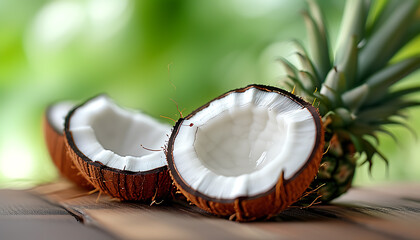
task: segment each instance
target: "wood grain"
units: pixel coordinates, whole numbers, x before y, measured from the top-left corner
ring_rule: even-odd
[[[219,218],[183,201],[167,202],[151,205],[132,202],[121,202],[102,195],[98,200],[98,193],[89,195],[85,192],[75,188],[64,181],[34,188],[32,191],[53,203],[61,206],[79,217],[86,225],[93,225],[111,233],[123,239],[261,239],[420,239],[420,202],[417,197],[420,190],[420,183],[408,184],[400,184],[388,190],[387,186],[364,188],[354,188],[347,194],[330,205],[316,206],[309,208],[290,208],[268,220],[246,223],[239,223]]]
[[[116,238],[102,230],[84,225],[80,224],[76,219],[63,208],[55,204],[48,203],[39,197],[39,194],[35,195],[27,191],[18,190],[0,189],[0,239],[10,240],[35,239],[42,239],[47,240],[58,239],[63,240],[86,239],[92,239],[111,240]],[[68,185],[74,187],[73,183]]]

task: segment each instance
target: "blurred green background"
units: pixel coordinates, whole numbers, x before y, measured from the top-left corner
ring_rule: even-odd
[[[239,0],[187,1],[165,0],[142,1],[126,0],[0,0],[0,187],[25,187],[54,180],[58,175],[48,156],[42,133],[41,122],[45,109],[50,103],[62,100],[83,101],[99,93],[107,93],[123,106],[140,109],[157,118],[161,115],[177,118],[178,113],[172,99],[176,101],[186,114],[215,97],[229,90],[252,83],[259,83],[279,86],[282,70],[275,60],[279,56],[289,56],[291,52],[290,38],[304,39],[306,35],[300,12],[305,6],[304,1],[281,0]],[[419,142],[406,130],[401,128],[390,128],[398,137],[398,144],[388,137],[381,136],[381,150],[391,159],[388,176],[384,164],[377,158],[371,178],[366,169],[359,169],[355,180],[358,185],[401,180],[420,180]],[[320,2],[331,28],[330,35],[335,38],[342,13],[344,1],[326,0]],[[420,109],[408,111],[410,125],[420,134]],[[411,76],[404,84],[420,85],[420,73]],[[405,52],[415,51],[420,48],[419,39]],[[168,119],[160,119],[172,124]]]

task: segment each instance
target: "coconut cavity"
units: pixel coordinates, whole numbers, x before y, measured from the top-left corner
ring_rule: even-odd
[[[150,202],[159,202],[172,196],[173,188],[165,158],[164,149],[170,130],[168,125],[160,123],[151,117],[140,112],[122,108],[114,103],[109,97],[102,95],[88,101],[72,110],[66,117],[65,126],[65,139],[69,154],[76,166],[96,188],[116,198],[123,200]]]
[[[199,207],[219,215],[239,214],[241,220],[264,216],[268,216],[285,208],[298,198],[305,190],[315,176],[322,155],[323,141],[323,133],[321,121],[316,109],[301,99],[285,91],[272,87],[257,85],[251,85],[244,88],[231,91],[213,100],[178,122],[173,130],[168,147],[167,159],[174,181],[184,194]],[[263,201],[272,201],[267,204]]]
[[[73,113],[69,123],[69,131],[71,132],[74,143],[78,150],[82,153],[89,159],[95,162],[99,162],[109,167],[117,169],[135,172],[142,171],[147,171],[164,166],[166,163],[163,147],[170,131],[170,126],[158,122],[149,116],[142,113],[122,108],[115,104],[112,100],[105,96],[101,95],[89,101],[76,109]]]
[[[286,160],[292,164],[285,177],[287,179],[303,165],[305,160],[304,156],[308,156],[314,144],[313,140],[315,133],[315,128],[309,112],[303,110],[290,100],[284,102],[284,106],[280,105],[273,107],[263,104],[253,104],[267,97],[277,101],[278,94],[273,93],[257,92],[254,96],[247,95],[250,99],[241,98],[240,93],[234,93],[225,98],[219,100],[217,104],[222,106],[221,113],[214,116],[215,112],[206,115],[206,109],[202,111],[208,119],[198,119],[197,114],[186,122],[194,123],[196,132],[194,147],[198,160],[216,174],[226,176],[239,176],[261,170],[269,165],[277,163],[282,167]],[[228,109],[224,109],[231,100],[237,103]],[[252,89],[243,94],[252,94]],[[293,145],[297,145],[297,149],[293,149]],[[285,112],[283,107],[289,107]]]

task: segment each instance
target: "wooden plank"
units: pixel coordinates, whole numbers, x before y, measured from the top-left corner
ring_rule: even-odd
[[[85,192],[65,183],[60,182],[40,187],[33,190],[50,201],[58,204],[82,218],[86,224],[91,224],[108,231],[124,239],[165,239],[169,237],[187,239],[210,239],[221,238],[236,239],[240,238],[253,239],[301,239],[305,238],[318,239],[354,239],[355,235],[359,239],[420,239],[419,223],[420,213],[420,202],[408,200],[410,191],[416,190],[420,192],[420,184],[414,185],[403,193],[389,192],[380,188],[355,188],[331,205],[321,206],[315,206],[307,209],[291,208],[267,221],[250,223],[238,223],[215,217],[195,207],[182,202],[175,202],[150,206],[145,204],[130,202],[121,202],[114,200],[107,196],[101,196],[97,202],[98,193],[89,195]]]
[[[370,191],[381,193],[388,195],[391,195],[401,199],[409,200],[413,200],[418,203],[420,202],[420,183],[418,182],[402,182],[398,183],[389,183],[385,185],[383,184],[365,189]]]
[[[342,221],[330,220],[326,221],[294,222],[263,222],[249,223],[249,225],[254,225],[259,228],[275,233],[280,236],[288,236],[288,239],[313,239],[334,240],[338,239],[343,240],[351,240],[355,239],[362,240],[364,239],[369,240],[375,240],[392,239],[387,236],[365,229],[357,227]]]
[[[94,239],[109,240],[116,239],[104,231],[83,225],[76,221],[74,217],[68,214],[66,215],[18,215],[0,216],[0,239],[14,240],[33,239],[54,240],[58,239],[63,240],[88,239]]]
[[[104,231],[98,229],[85,226],[81,224],[63,208],[54,204],[49,203],[38,197],[26,191],[1,189],[0,192],[0,239],[16,240],[27,239],[45,239],[43,240],[54,239],[70,240],[79,239],[97,239],[110,240],[115,238]]]
[[[420,239],[420,201],[415,200],[420,194],[420,183],[411,183],[403,184],[401,183],[397,185],[375,186],[367,188],[355,188],[347,194],[335,202],[336,206],[344,210],[342,212],[347,220],[366,229],[382,233],[393,238],[404,239]],[[364,215],[356,214],[355,212],[361,213]]]
[[[89,195],[79,189],[73,187],[65,191],[61,188],[62,184],[58,183],[58,190],[54,191],[54,184],[42,187],[41,191],[49,201],[56,202],[70,211],[74,214],[80,216],[87,224],[91,224],[107,230],[124,239],[166,239],[169,237],[177,239],[213,239],[218,238],[241,239],[279,239],[279,237],[263,230],[249,228],[243,225],[213,216],[195,207],[179,203],[162,204],[150,206],[145,204],[130,202],[121,202],[114,200],[107,196],[101,196],[99,199],[97,193]],[[39,191],[35,188],[35,192]]]

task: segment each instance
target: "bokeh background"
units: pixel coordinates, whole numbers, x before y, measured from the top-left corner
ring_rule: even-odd
[[[162,115],[177,119],[178,113],[172,99],[176,100],[185,115],[215,97],[229,90],[252,83],[268,84],[278,86],[284,74],[275,59],[281,56],[286,57],[292,54],[289,40],[297,38],[304,41],[306,34],[300,12],[305,6],[305,1],[287,0],[222,0],[202,1],[153,0],[147,1],[119,0],[0,0],[0,187],[26,187],[54,180],[59,176],[49,158],[42,135],[41,122],[46,107],[51,103],[62,100],[72,100],[79,103],[99,93],[107,93],[121,105],[142,110],[157,118]],[[381,151],[390,157],[390,166],[388,174],[384,163],[376,158],[371,178],[365,165],[357,172],[356,184],[374,184],[393,181],[420,181],[420,142],[408,131],[400,127],[389,128],[398,136],[398,144],[386,136],[381,136]],[[344,1],[326,0],[319,2],[327,17],[331,37],[335,38],[340,22]],[[420,108],[408,112],[409,124],[420,134]],[[418,71],[402,84],[420,85],[420,75]],[[408,53],[420,50],[420,38],[404,50]],[[170,120],[159,118],[171,124]]]

